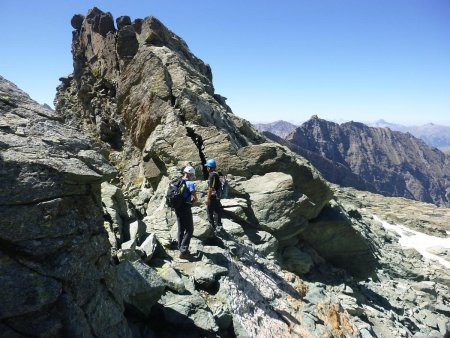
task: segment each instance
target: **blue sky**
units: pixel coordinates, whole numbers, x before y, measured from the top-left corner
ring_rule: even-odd
[[[290,0],[276,1],[260,0],[196,1],[182,0],[160,1],[151,0],[103,1],[73,0],[1,0],[2,19],[0,23],[0,74],[15,83],[39,103],[52,103],[59,77],[72,73],[71,41],[72,31],[70,20],[75,13],[84,14],[94,6],[112,13],[115,18],[125,14],[134,19],[153,15],[185,40],[194,54],[211,65],[216,92],[228,98],[228,103],[236,115],[258,123],[282,119],[295,122],[304,121],[314,114],[329,120],[373,121],[382,118],[390,122],[406,124],[422,124],[430,122],[450,125],[450,0],[352,0]]]

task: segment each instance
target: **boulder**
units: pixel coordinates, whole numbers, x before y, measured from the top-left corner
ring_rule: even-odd
[[[131,239],[133,240],[130,240],[121,244],[121,249],[124,250],[135,250],[137,245],[137,243],[136,239]]]
[[[138,252],[139,251],[137,251],[133,249],[118,249],[116,255],[119,262],[128,261],[133,262],[138,260],[141,258]]]
[[[121,16],[116,18],[117,29],[120,30],[124,27],[132,24],[131,20],[129,16]]]
[[[140,220],[138,220],[129,224],[129,236],[130,240],[135,240],[138,244],[143,242],[145,235],[146,226],[144,222]]]
[[[221,276],[227,275],[228,269],[224,267],[218,265],[202,262],[198,262],[195,266],[194,270],[193,275],[195,282],[199,287],[203,289],[211,287],[215,282],[216,284]]]
[[[279,246],[279,241],[270,233],[252,228],[247,228],[243,231],[245,231],[246,236],[251,244],[250,245],[255,252],[264,257],[274,253],[278,250]]]
[[[168,288],[177,293],[184,293],[186,289],[183,281],[178,272],[168,264],[164,264],[161,268],[157,269],[157,272],[159,276],[163,279],[166,284]]]
[[[282,254],[283,260],[283,266],[288,270],[295,273],[300,275],[308,273],[314,265],[314,263],[310,255],[302,251],[298,247],[292,246],[285,248]]]
[[[154,270],[140,261],[128,262],[130,261],[124,261],[117,266],[118,282],[121,288],[125,304],[130,310],[144,316],[149,316],[152,307],[160,298],[165,288],[165,283]]]
[[[129,238],[128,227],[129,215],[127,205],[123,193],[121,189],[107,182],[103,182],[101,186],[101,191],[103,207],[106,218],[110,225],[106,228],[109,233],[109,237],[116,239],[110,244],[115,248],[119,248],[125,238]]]
[[[170,324],[187,328],[192,327],[197,327],[202,330],[210,332],[218,332],[218,327],[211,312],[209,311],[205,302],[201,296],[197,293],[190,295],[177,295],[170,292],[167,292],[161,300],[163,306],[163,311],[165,319]]]
[[[319,217],[309,222],[299,236],[304,241],[310,245],[325,259],[340,267],[347,269],[350,273],[359,278],[363,278],[373,275],[378,264],[373,251],[368,241],[353,227],[352,220],[346,216],[342,209],[338,205],[334,204],[327,207],[323,210]]]
[[[221,203],[223,207],[223,211],[226,216],[237,221],[246,222],[250,221],[248,216],[249,212],[248,204],[246,199],[242,198],[232,198],[228,199],[221,199]]]
[[[77,14],[72,17],[71,22],[72,27],[78,31],[81,30],[82,24],[84,20],[84,16],[79,14]]]
[[[146,255],[144,260],[148,262],[149,261],[150,261],[154,254],[156,249],[157,244],[156,237],[154,234],[150,234],[138,248],[138,249],[142,250],[145,254]]]
[[[302,216],[308,219],[315,218],[332,197],[333,194],[327,182],[322,178],[317,170],[313,167],[304,158],[297,156],[286,148],[272,143],[262,143],[264,144],[251,145],[240,148],[237,154],[246,165],[248,172],[254,175],[262,175],[272,172],[280,172],[292,176],[294,190],[298,194],[304,194],[302,201],[303,205],[303,211]]]
[[[125,26],[120,29],[117,36],[117,52],[119,57],[123,60],[130,61],[134,57],[137,52],[138,48],[138,43],[135,32],[133,26]]]
[[[285,240],[295,236],[303,230],[307,223],[307,219],[304,216],[304,208],[305,196],[299,192],[295,191],[292,176],[279,172],[273,172],[260,176],[255,176],[249,180],[238,183],[249,196],[251,208],[258,223],[261,228],[271,233],[279,240]]]
[[[146,225],[146,231],[154,234],[158,242],[165,247],[169,247],[172,242],[172,239],[177,238],[171,236],[171,229],[176,221],[174,218],[175,214],[171,214],[166,210],[162,209],[158,210],[150,216],[146,216],[143,220]],[[165,215],[169,214],[169,218]]]

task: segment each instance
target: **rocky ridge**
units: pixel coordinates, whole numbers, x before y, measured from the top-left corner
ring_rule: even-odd
[[[285,141],[271,137],[287,145],[294,151],[308,159],[322,174],[328,181],[341,185],[383,194],[387,196],[399,196],[445,206],[449,206],[450,201],[449,158],[437,149],[429,147],[422,141],[409,134],[405,134],[384,128],[376,128],[368,127],[361,123],[353,122],[344,123],[340,125],[314,116],[287,137]]]
[[[406,126],[398,124],[390,123],[383,120],[379,120],[372,123],[368,123],[369,126],[375,127],[388,128],[394,131],[398,131],[406,133],[410,133],[416,137],[421,139],[431,146],[436,148],[443,149],[450,146],[450,126],[436,125],[438,124],[430,123],[424,125],[410,126]]]
[[[257,130],[261,132],[269,132],[278,136],[282,138],[283,139],[285,138],[298,127],[297,125],[281,120],[269,123],[253,123]]]
[[[317,337],[396,337],[445,336],[450,334],[448,282],[437,265],[398,245],[395,237],[374,220],[370,212],[359,208],[352,194],[336,194],[309,163],[284,147],[268,142],[246,122],[233,115],[222,96],[214,94],[209,67],[192,55],[184,42],[154,18],[132,21],[127,17],[117,18],[115,27],[111,15],[94,8],[84,17],[78,14],[72,19],[73,37],[74,73],[63,79],[56,100],[56,113],[34,109],[32,117],[64,119],[65,125],[51,124],[44,137],[52,139],[61,134],[61,160],[56,168],[63,179],[55,179],[51,171],[29,180],[30,174],[6,176],[3,186],[22,196],[30,191],[28,184],[59,187],[83,190],[87,184],[96,203],[86,203],[86,194],[79,193],[88,212],[71,207],[63,210],[78,210],[79,222],[69,224],[86,237],[84,241],[64,241],[68,246],[56,251],[34,251],[32,262],[42,264],[42,275],[61,265],[58,257],[71,253],[96,264],[96,270],[83,261],[83,270],[70,271],[63,289],[69,296],[68,307],[58,308],[58,314],[48,311],[57,301],[47,299],[39,284],[21,285],[16,282],[24,275],[6,260],[0,262],[1,276],[7,276],[8,297],[30,293],[38,295],[30,302],[34,307],[19,306],[21,313],[0,311],[0,332],[4,337],[25,336],[31,326],[36,336],[224,337],[286,336]],[[225,209],[224,231],[215,235],[206,221],[205,207],[200,205],[193,208],[195,231],[191,244],[192,260],[179,259],[172,245],[176,230],[174,214],[165,207],[164,196],[168,183],[190,160],[198,169],[198,178],[202,177],[201,163],[205,157],[215,157],[226,172],[232,174],[231,198],[223,201]],[[0,123],[2,159],[13,170],[33,164],[32,158],[17,164],[14,159],[26,150],[11,142],[23,132],[35,128],[36,121],[7,118]],[[29,223],[24,213],[13,213],[10,205],[1,205],[0,238],[13,248],[7,252],[10,258],[26,266],[8,233],[11,221],[25,229]],[[0,88],[1,117],[23,110],[31,102],[21,94],[11,95],[15,90]],[[52,227],[39,226],[37,238],[46,242],[56,237]],[[89,223],[103,245],[92,251],[89,231],[84,231]],[[42,163],[53,163],[55,149],[32,151],[42,156]],[[95,297],[78,299],[74,284],[94,293]],[[88,155],[70,147],[79,140],[90,151]],[[43,225],[48,219],[44,213],[37,213],[32,219]],[[39,189],[44,200],[53,198],[51,189]],[[98,153],[104,154],[117,168],[111,168]],[[205,182],[199,179],[197,186],[200,192],[205,190]],[[29,251],[34,243],[22,243]],[[29,143],[40,144],[38,136]],[[87,272],[99,271],[94,278]],[[41,262],[56,262],[49,267]],[[7,155],[16,150],[19,155]],[[103,207],[103,220],[99,217]]]

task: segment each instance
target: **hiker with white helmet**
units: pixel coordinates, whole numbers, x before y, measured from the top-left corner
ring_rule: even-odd
[[[195,179],[195,169],[189,165],[184,168],[183,173],[184,173],[179,186],[179,190],[183,198],[182,202],[174,208],[177,220],[178,228],[177,241],[178,239],[178,246],[180,253],[180,257],[185,257],[189,256],[189,246],[191,238],[193,234],[193,218],[191,208],[193,203],[197,201],[196,189],[195,184],[192,180]]]

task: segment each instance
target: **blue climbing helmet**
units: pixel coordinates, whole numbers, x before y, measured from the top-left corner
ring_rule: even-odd
[[[208,159],[206,162],[206,167],[210,167],[215,168],[216,166],[216,161],[213,159]]]

